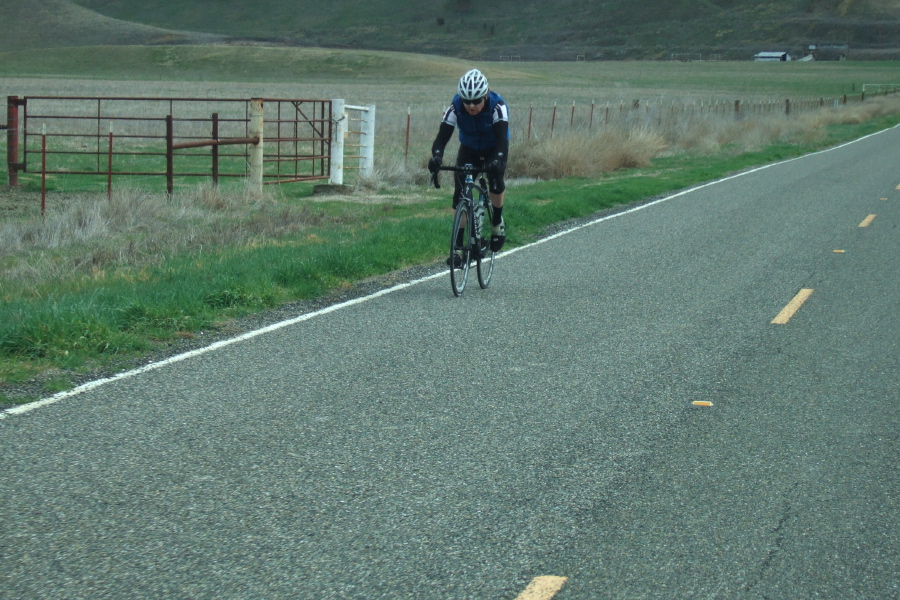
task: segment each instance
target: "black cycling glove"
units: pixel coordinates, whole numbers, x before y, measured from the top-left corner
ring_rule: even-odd
[[[487,170],[493,175],[498,176],[502,176],[505,171],[506,166],[506,162],[499,157],[490,161],[487,165]]]

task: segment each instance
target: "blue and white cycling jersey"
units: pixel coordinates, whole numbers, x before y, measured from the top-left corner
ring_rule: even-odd
[[[461,145],[468,147],[477,151],[485,151],[493,149],[498,145],[498,141],[495,137],[494,124],[500,122],[509,122],[509,114],[507,105],[500,95],[491,91],[488,96],[486,105],[481,112],[476,115],[470,115],[464,107],[461,99],[458,94],[454,97],[452,103],[445,111],[442,122],[459,129],[459,138]],[[507,141],[511,137],[507,128]]]

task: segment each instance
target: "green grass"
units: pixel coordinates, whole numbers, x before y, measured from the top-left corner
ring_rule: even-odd
[[[6,284],[0,296],[0,381],[15,383],[55,368],[74,373],[126,357],[140,356],[174,340],[221,327],[229,320],[293,300],[320,297],[336,289],[346,288],[363,279],[409,266],[441,260],[450,224],[446,192],[406,192],[419,198],[418,203],[366,206],[324,205],[323,212],[342,215],[339,220],[278,240],[170,256],[159,265],[121,270],[100,278],[84,277],[24,287]],[[829,126],[827,139],[812,145],[779,144],[757,152],[734,155],[680,156],[658,159],[650,168],[617,172],[594,179],[568,179],[523,185],[510,190],[507,210],[510,247],[536,240],[549,225],[590,215],[605,208],[638,201],[685,188],[753,166],[797,156],[820,147],[895,125],[900,119],[894,115],[855,125]],[[51,377],[47,392],[66,389],[65,375]],[[0,391],[0,402],[13,402]]]
[[[317,297],[370,276],[394,270],[436,255],[442,245],[443,211],[434,208],[430,217],[383,217],[371,225],[363,210],[357,216],[359,223],[306,232],[302,238],[287,239],[254,247],[235,247],[171,257],[159,266],[121,272],[99,279],[82,278],[65,282],[49,282],[36,289],[5,285],[0,303],[0,375],[4,381],[22,380],[50,366],[73,369],[102,363],[109,358],[134,355],[157,347],[160,342],[186,336],[226,320],[292,300]]]
[[[329,50],[313,48],[206,46],[96,46],[92,47],[38,49],[0,52],[0,77],[66,76],[124,81],[135,80],[265,82],[324,81],[360,82],[373,81],[384,83],[385,78],[396,78],[400,72],[404,81],[410,82],[459,77],[458,72],[464,72],[468,63],[456,59],[405,53],[357,50]],[[534,77],[519,67],[507,65],[496,70],[508,78],[529,79]]]
[[[402,82],[406,84],[452,82],[472,64],[462,60],[432,56],[363,50],[333,50],[297,48],[206,46],[100,46],[94,47],[35,50],[0,53],[0,77],[80,77],[119,81],[260,82],[344,83],[352,84]],[[730,62],[686,63],[666,61],[639,62],[531,63],[485,63],[481,65],[496,90],[525,86],[539,96],[554,95],[561,101],[600,99],[621,95],[665,98],[710,95],[727,95],[744,100],[749,96],[831,97],[860,93],[864,83],[896,83],[899,63],[890,61],[810,63],[778,63]],[[562,89],[571,91],[567,97],[558,95]]]
[[[622,0],[595,2],[498,0],[488,3],[465,0],[387,2],[380,0],[353,3],[329,2],[266,0],[251,3],[234,0],[201,3],[184,0],[77,0],[77,11],[37,0],[30,3],[6,3],[0,10],[0,21],[18,24],[7,32],[9,48],[16,44],[63,45],[129,43],[124,31],[133,31],[132,38],[165,43],[169,38],[180,39],[186,36],[173,30],[216,33],[303,45],[390,49],[479,58],[515,53],[541,60],[573,60],[575,55],[654,58],[668,57],[671,52],[721,52],[733,58],[747,58],[761,48],[784,49],[800,54],[808,44],[839,39],[853,48],[896,45],[899,38],[897,5],[887,0],[848,2],[810,2],[806,0],[756,0],[752,2],[702,2],[647,0],[639,4]],[[163,28],[156,33],[145,25]]]
[[[409,266],[442,261],[450,228],[447,192],[409,186],[388,190],[377,205],[311,202],[309,185],[286,186],[278,202],[298,211],[313,205],[313,223],[275,238],[254,238],[221,247],[169,252],[148,264],[72,275],[35,284],[0,283],[0,403],[23,400],[4,397],[2,384],[42,376],[51,379],[47,392],[64,388],[69,374],[152,352],[175,340],[226,327],[228,320],[296,299],[315,298],[349,286],[365,278]],[[467,62],[453,59],[371,52],[252,48],[247,52],[218,47],[129,47],[17,53],[13,62],[0,55],[0,76],[21,73],[25,79],[0,80],[12,94],[142,96],[149,89],[165,95],[251,96],[256,88],[280,97],[347,97],[351,102],[378,104],[378,155],[401,156],[407,106],[414,106],[414,150],[408,170],[413,171],[435,132],[437,117]],[[735,94],[780,99],[790,95],[833,96],[860,90],[862,82],[893,80],[897,63],[837,63],[813,65],[693,64],[653,63],[486,64],[491,80],[515,109],[521,137],[528,107],[579,102],[580,120],[586,103],[613,98],[650,98],[661,104],[670,99],[735,98]],[[681,189],[756,165],[790,157],[896,124],[896,115],[859,124],[830,125],[814,144],[781,143],[750,153],[726,149],[713,155],[680,155],[655,159],[648,168],[610,173],[598,177],[541,182],[510,188],[507,212],[511,246],[535,240],[549,225]],[[50,179],[49,209],[73,191],[105,191],[105,177],[62,177]],[[92,81],[46,78],[37,74],[97,77]],[[36,175],[22,175],[26,188],[40,189]],[[215,82],[244,80],[244,72],[258,84],[220,84]],[[279,83],[286,75],[301,83]],[[0,162],[5,162],[5,144],[0,145]],[[151,184],[162,188],[162,176]],[[278,218],[277,211],[260,218]]]
[[[669,97],[731,94],[734,99],[745,99],[751,96],[798,97],[829,97],[861,93],[863,83],[888,82],[897,78],[898,63],[889,61],[799,63],[718,62],[694,63],[659,61],[631,62],[578,63],[555,66],[542,63],[528,64],[528,73],[540,78],[534,83],[541,86],[545,81],[568,86],[599,84],[604,88],[637,90],[639,95]]]

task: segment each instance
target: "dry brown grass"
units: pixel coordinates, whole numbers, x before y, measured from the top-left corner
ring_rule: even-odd
[[[176,253],[230,245],[253,244],[262,239],[274,239],[298,232],[327,218],[308,209],[277,201],[277,190],[266,189],[262,195],[245,186],[226,192],[210,185],[201,185],[177,194],[170,200],[166,195],[120,186],[109,199],[103,194],[79,194],[55,196],[51,199],[59,208],[48,211],[46,218],[15,219],[0,224],[0,279],[27,284],[79,275],[95,275],[107,268],[136,268],[157,263]]]
[[[516,146],[511,152],[509,171],[510,177],[529,177],[541,179],[552,179],[571,176],[588,177],[624,168],[636,168],[648,166],[652,160],[666,149],[667,143],[659,133],[646,127],[638,127],[631,130],[612,129],[596,133],[572,131],[547,139],[526,141]]]
[[[246,187],[226,192],[207,184],[180,191],[173,197],[117,185],[111,200],[103,194],[55,194],[45,222],[36,216],[11,218],[0,224],[0,279],[28,284],[79,274],[94,276],[105,269],[134,268],[157,263],[169,255],[232,244],[253,244],[262,239],[274,239],[299,232],[326,219],[322,214],[278,200],[278,188],[267,188],[264,195],[254,194]],[[645,167],[662,154],[740,152],[756,150],[775,143],[792,142],[807,143],[821,139],[825,126],[834,123],[860,123],[881,115],[900,113],[900,96],[873,99],[864,103],[809,111],[788,117],[781,114],[764,115],[676,117],[648,111],[641,116],[589,130],[585,127],[513,141],[508,172],[509,179],[551,179],[570,176],[589,177],[619,169]],[[356,183],[361,191],[368,193],[399,187],[401,196],[428,186],[424,149],[406,160],[401,152],[390,148],[376,154],[376,175]]]
[[[775,114],[751,116],[717,115],[665,117],[650,113],[642,119],[601,129],[597,131],[569,130],[551,137],[522,141],[511,148],[510,176],[549,179],[569,176],[588,177],[624,168],[638,168],[648,166],[654,158],[664,154],[690,153],[709,154],[723,152],[738,153],[758,150],[770,145],[784,142],[808,144],[823,140],[826,125],[842,123],[861,123],[882,115],[900,113],[900,97],[883,97],[860,104],[825,108],[790,116]]]

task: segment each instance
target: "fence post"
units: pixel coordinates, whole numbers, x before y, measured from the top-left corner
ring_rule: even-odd
[[[528,125],[527,132],[527,140],[529,140],[530,142],[532,129],[533,111],[533,102],[530,106],[529,111]]]
[[[217,144],[213,144],[211,152],[212,160],[212,177],[214,186],[218,186],[219,164],[219,148]],[[219,137],[219,113],[212,113],[212,140],[218,141]]]
[[[18,156],[19,141],[18,132],[18,107],[20,103],[18,96],[9,96],[7,102],[7,152],[8,184],[11,188],[19,185],[18,178],[18,169],[19,171]]]
[[[173,146],[174,142],[173,137],[174,133],[173,128],[173,116],[170,114],[166,116],[166,181],[167,195],[171,197],[173,193],[174,185],[174,160],[173,155],[174,151]]]
[[[406,128],[405,151],[405,162],[408,162],[409,147],[410,139],[411,112],[411,108],[409,105],[407,111]]]
[[[362,162],[360,170],[360,176],[365,178],[373,176],[374,170],[374,143],[375,137],[376,105],[368,105],[363,113],[365,117],[362,121],[361,134],[361,139],[362,145],[361,152]]]
[[[111,200],[112,194],[112,184],[113,162],[113,140],[114,136],[113,129],[113,121],[110,121],[109,126],[108,162],[107,169],[107,194],[108,200]]]
[[[329,183],[335,185],[343,185],[343,170],[344,138],[347,131],[347,119],[344,108],[346,102],[342,99],[333,99],[332,102],[333,137],[331,145],[330,176]]]
[[[250,137],[254,137],[258,138],[257,143],[251,148],[250,165],[250,184],[255,187],[258,192],[262,192],[263,176],[264,114],[264,103],[262,99],[256,98],[251,100],[251,108]]]
[[[552,139],[554,132],[555,124],[557,108],[557,104],[555,101],[554,104],[552,114],[551,125],[550,136]]]
[[[786,99],[785,102],[785,115],[790,115],[791,111],[791,103],[790,99]]]
[[[47,133],[46,123],[42,123],[41,134],[41,213],[42,221],[45,217],[46,207],[46,162],[47,148],[46,141]]]

